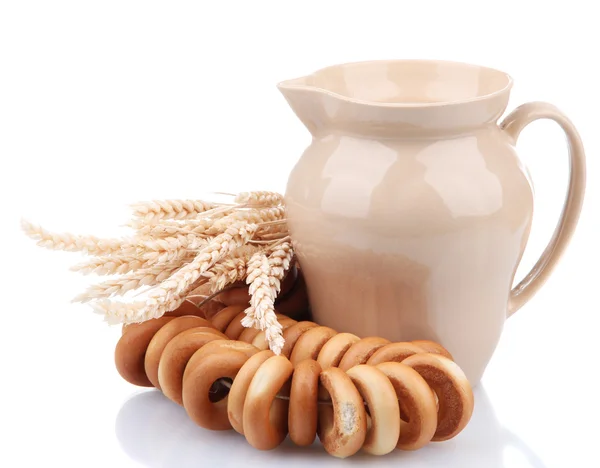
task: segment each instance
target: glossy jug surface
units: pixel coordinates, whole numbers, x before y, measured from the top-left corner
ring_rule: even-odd
[[[585,181],[585,164],[582,144],[572,123],[552,105],[532,102],[513,111],[499,126],[497,122],[507,107],[512,81],[508,74],[488,68],[451,62],[407,60],[349,63],[327,68],[305,77],[280,83],[279,88],[296,114],[311,132],[313,139],[290,175],[286,193],[288,221],[298,258],[305,274],[314,319],[321,324],[364,337],[376,335],[395,341],[432,338],[447,347],[473,384],[478,382],[497,345],[506,317],[518,309],[539,288],[564,249],[574,229],[582,203]],[[559,123],[568,137],[571,162],[571,179],[565,208],[552,241],[530,274],[513,289],[514,274],[526,246],[533,215],[533,194],[530,180],[515,150],[516,139],[523,126],[538,118],[551,118]]]

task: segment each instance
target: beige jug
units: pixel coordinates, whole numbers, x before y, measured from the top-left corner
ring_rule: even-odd
[[[289,225],[306,279],[314,317],[318,323],[361,336],[381,336],[394,341],[433,339],[447,347],[473,384],[478,383],[496,347],[505,319],[519,309],[540,287],[564,251],[577,223],[584,195],[585,161],[581,139],[570,120],[552,105],[538,102],[525,104],[497,123],[507,106],[512,82],[508,75],[495,69],[450,62],[405,60],[344,64],[323,69],[308,76],[279,83],[279,89],[312,135],[312,141],[290,175],[286,193]],[[512,287],[515,272],[526,245],[533,215],[532,185],[514,147],[520,132],[529,122],[545,118],[554,120],[563,128],[569,144],[570,180],[565,206],[552,240],[533,269],[517,286]]]

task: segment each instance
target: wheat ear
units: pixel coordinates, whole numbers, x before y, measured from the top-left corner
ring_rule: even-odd
[[[37,225],[22,219],[21,226],[26,235],[35,240],[38,240],[37,245],[43,247],[54,250],[72,251],[70,252],[80,251],[87,254],[108,254],[119,251],[123,245],[129,243],[130,239],[104,239],[93,236],[82,236],[65,233],[53,233]]]
[[[238,205],[255,206],[277,206],[283,204],[283,197],[280,193],[265,191],[255,191],[253,192],[242,192],[237,195],[234,200]]]
[[[248,223],[257,224],[280,220],[285,216],[285,207],[268,207],[267,208],[257,209],[239,209],[224,217],[215,221],[212,226],[205,231],[209,236],[223,231],[229,225],[238,221],[244,221]]]
[[[90,286],[87,290],[74,298],[72,302],[86,302],[103,298],[108,298],[117,295],[122,295],[131,290],[137,289],[143,286],[153,286],[160,283],[165,280],[176,270],[182,265],[170,266],[165,266],[163,263],[152,267],[140,269],[116,279],[105,281],[95,285]]]
[[[204,218],[188,220],[184,223],[173,220],[163,220],[156,224],[133,223],[132,227],[137,230],[137,235],[143,237],[147,236],[152,237],[167,237],[175,235],[183,235],[192,234],[199,235],[203,233],[215,223],[212,219]]]
[[[71,267],[71,271],[75,271],[84,274],[94,273],[100,275],[123,274],[131,271],[149,266],[149,262],[143,261],[138,256],[124,255],[111,255],[107,256],[99,256],[76,264]]]
[[[256,230],[258,226],[239,222],[228,228],[227,231],[214,238],[206,247],[202,248],[193,260],[179,269],[166,280],[156,287],[148,291],[148,299],[144,302],[135,302],[134,305],[128,304],[125,308],[122,303],[105,300],[92,304],[95,310],[104,314],[112,320],[120,320],[126,323],[143,321],[162,316],[166,312],[172,310],[180,305],[191,288],[198,286],[197,282],[202,274],[209,268],[232,251],[248,242]],[[200,281],[208,281],[204,279]]]
[[[213,203],[209,203],[199,200],[153,200],[155,201],[142,202],[132,205],[133,213],[135,217],[143,219],[146,223],[154,223],[164,219],[187,219],[195,217],[199,214],[219,206]]]
[[[290,240],[282,241],[278,244],[269,248],[270,253],[268,257],[268,260],[270,268],[270,285],[274,290],[277,295],[280,291],[280,283],[291,266],[293,255],[294,255],[292,246]]]
[[[228,285],[244,279],[246,275],[246,267],[252,255],[258,251],[258,247],[251,245],[246,245],[235,250],[231,255],[217,263],[203,275],[209,279],[210,289],[212,293],[222,290]]]

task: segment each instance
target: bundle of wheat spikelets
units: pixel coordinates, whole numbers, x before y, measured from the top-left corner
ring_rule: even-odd
[[[118,276],[90,287],[73,300],[79,302],[87,302],[110,323],[134,323],[156,318],[179,307],[186,299],[209,284],[211,293],[215,293],[238,281],[244,281],[249,285],[250,301],[242,325],[264,330],[271,350],[278,355],[283,347],[282,328],[276,318],[274,303],[280,290],[280,284],[293,261],[294,255],[285,217],[285,210],[282,194],[264,192],[244,192],[233,196],[233,203],[213,203],[196,200],[171,200],[144,202],[133,206],[133,219],[129,225],[136,231],[132,237],[108,239],[94,237],[52,233],[32,223],[22,220],[22,227],[28,236],[37,240],[39,245],[50,249],[81,252],[93,257],[72,267],[74,271]],[[133,300],[127,300],[124,296],[133,296]]]

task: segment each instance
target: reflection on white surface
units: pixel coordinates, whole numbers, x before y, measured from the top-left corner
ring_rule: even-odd
[[[360,453],[346,460],[336,459],[326,454],[318,441],[309,447],[296,447],[288,439],[274,451],[261,452],[248,445],[242,436],[233,431],[218,432],[205,430],[195,425],[187,416],[183,408],[170,401],[158,391],[148,391],[136,394],[123,405],[117,417],[115,430],[118,439],[125,452],[133,459],[149,467],[178,467],[219,466],[230,467],[250,465],[270,466],[275,461],[280,466],[343,466],[367,463],[371,466],[433,467],[440,466],[447,468],[515,468],[546,468],[544,464],[522,440],[499,424],[483,385],[475,390],[476,403],[473,418],[462,434],[450,441],[432,444],[416,452],[396,451],[384,457],[375,457]]]

